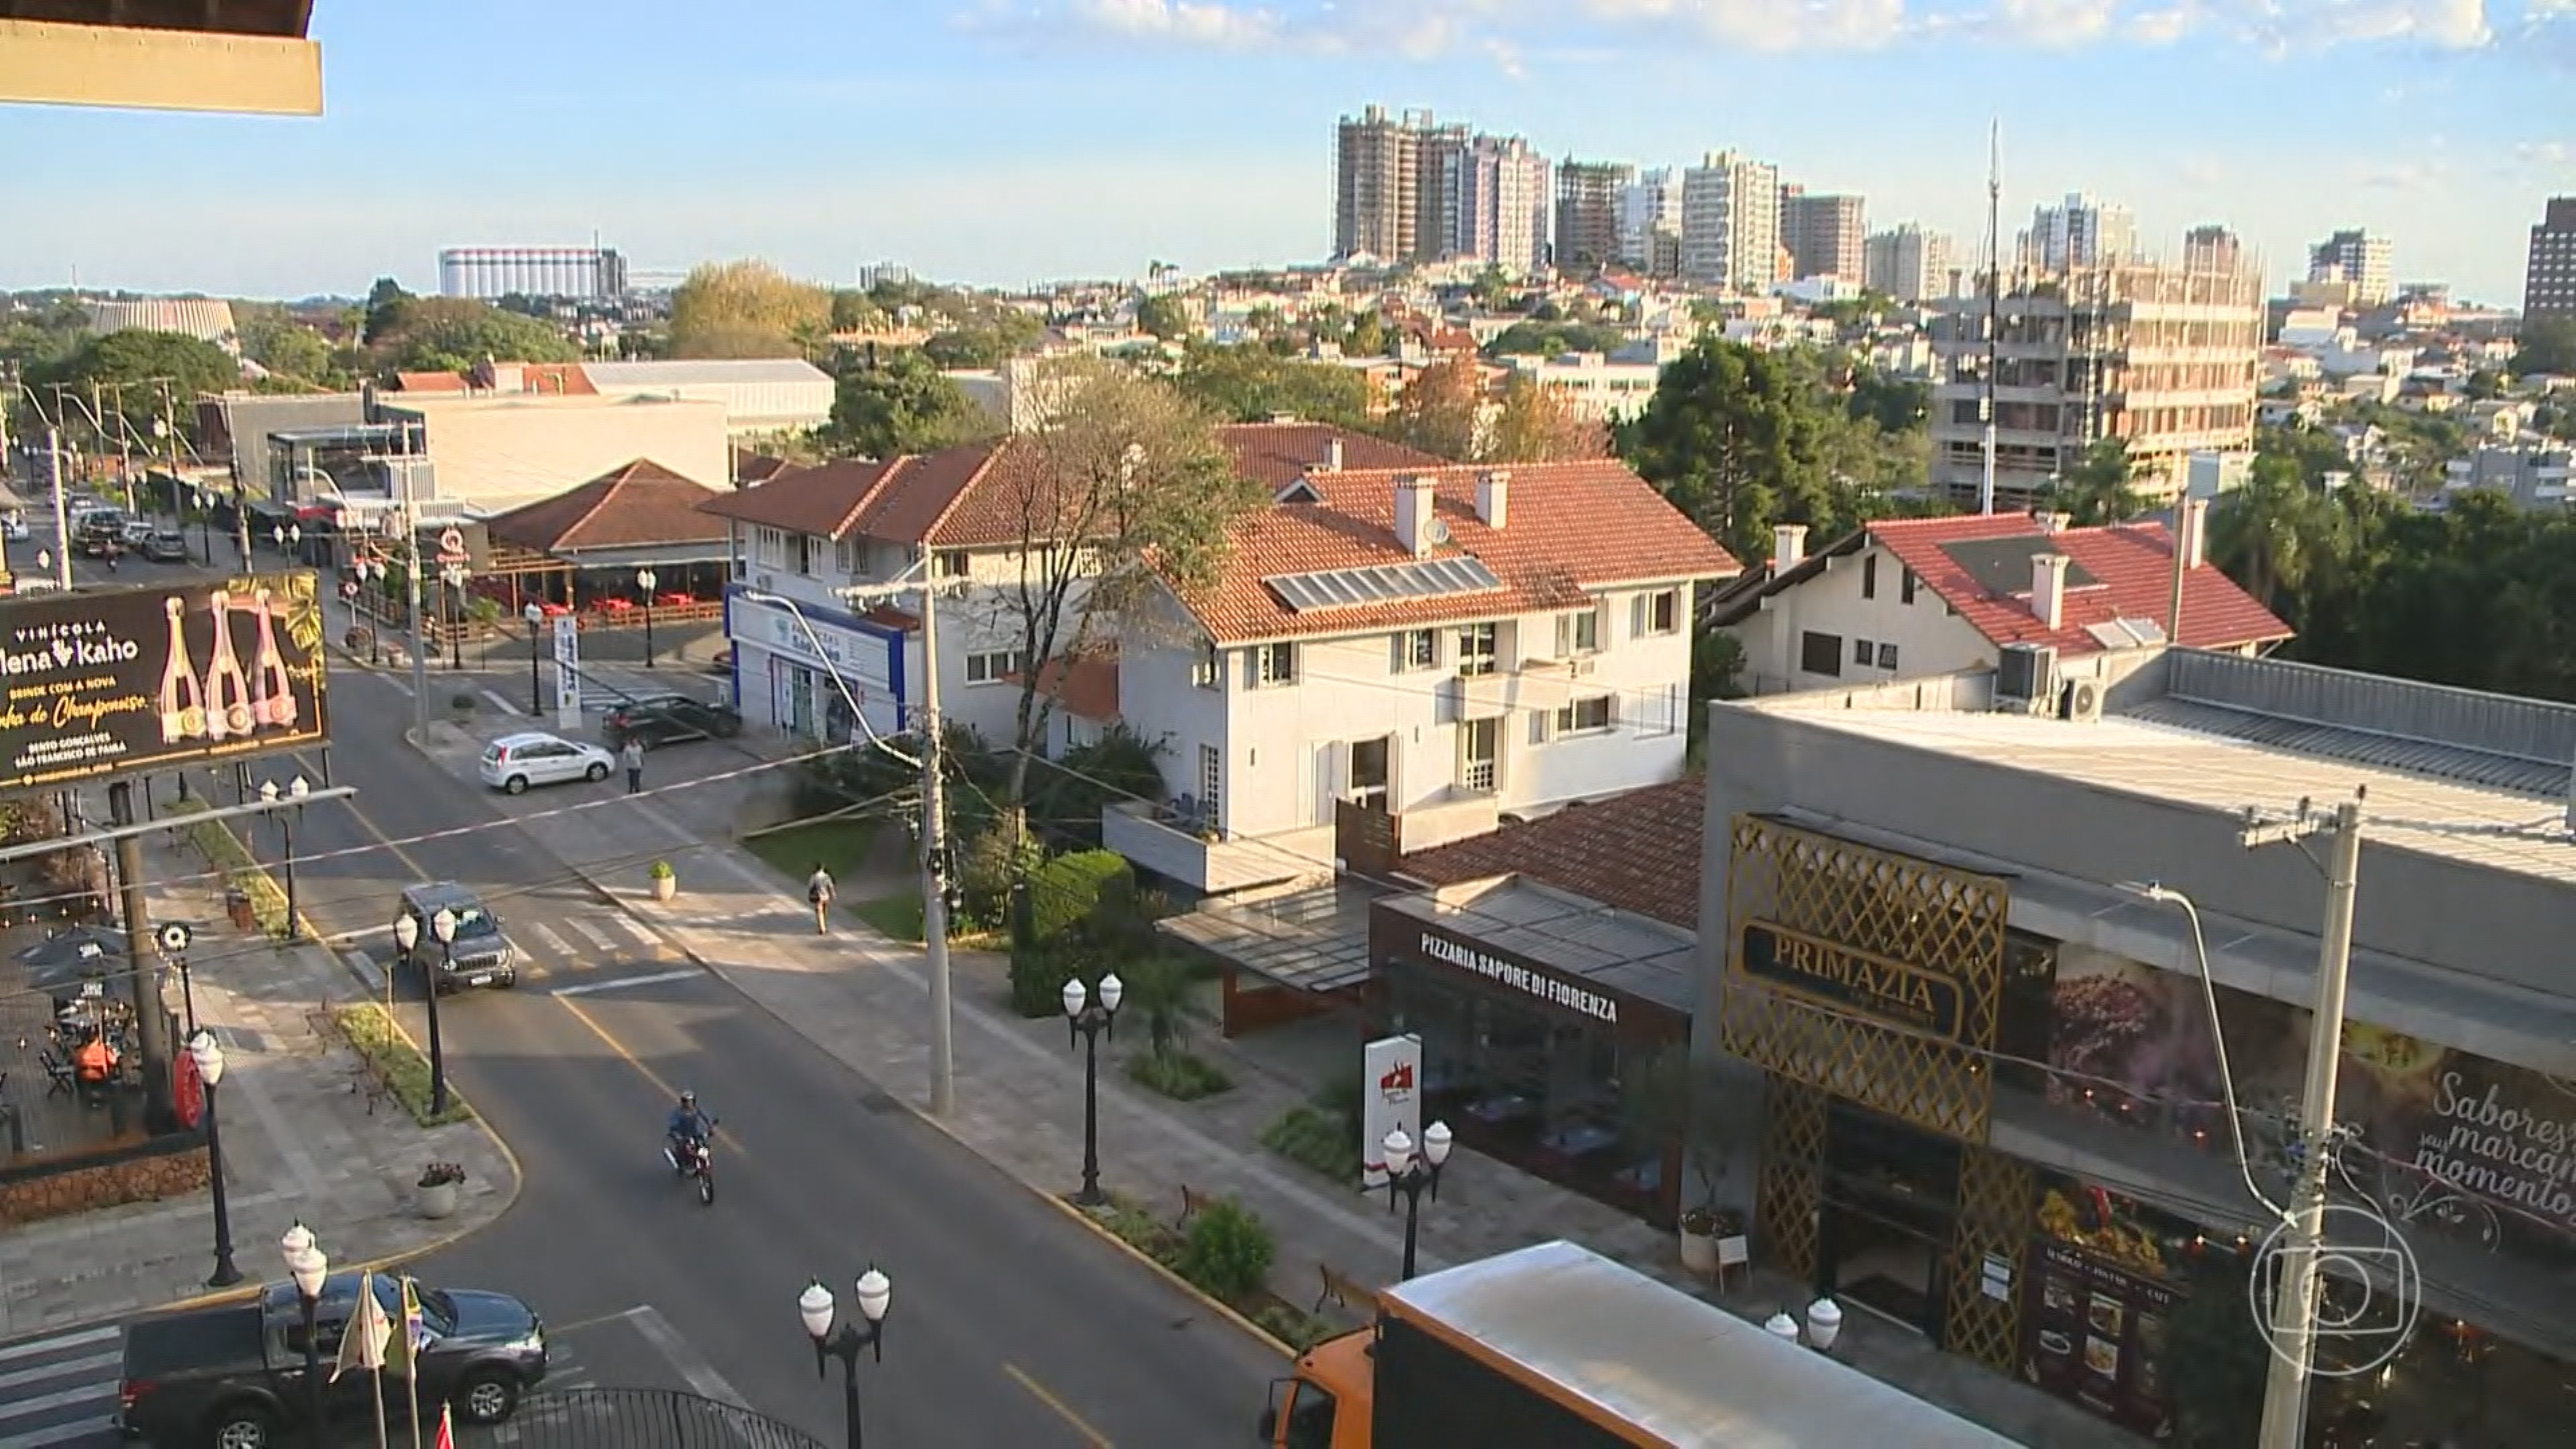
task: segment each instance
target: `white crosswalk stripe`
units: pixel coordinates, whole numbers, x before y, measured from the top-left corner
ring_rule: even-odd
[[[112,1428],[121,1386],[122,1329],[111,1324],[0,1345],[0,1449],[102,1449],[122,1442]],[[537,1392],[549,1393],[596,1386],[595,1380],[559,1340],[549,1345],[549,1372]]]

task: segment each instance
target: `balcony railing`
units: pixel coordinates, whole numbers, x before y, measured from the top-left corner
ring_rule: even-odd
[[[1180,818],[1168,809],[1140,802],[1118,802],[1107,807],[1102,813],[1103,845],[1137,865],[1207,893],[1224,893],[1254,886],[1330,874],[1333,868],[1334,832],[1329,824],[1253,838],[1237,837],[1199,821]]]
[[[460,1428],[454,1437],[461,1449],[508,1445],[524,1449],[824,1449],[822,1442],[791,1426],[748,1409],[686,1393],[665,1390],[584,1388],[531,1395],[505,1423],[488,1429]]]

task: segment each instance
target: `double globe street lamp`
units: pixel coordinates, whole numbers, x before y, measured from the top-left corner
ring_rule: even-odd
[[[1426,1189],[1436,1202],[1439,1177],[1454,1144],[1453,1134],[1444,1122],[1435,1121],[1425,1130],[1418,1155],[1413,1139],[1400,1127],[1390,1130],[1382,1141],[1391,1213],[1399,1196],[1405,1203],[1405,1227],[1401,1279],[1406,1281],[1415,1276],[1419,1204]]]
[[[644,568],[636,574],[644,625],[645,668],[655,668],[655,653],[653,627],[653,612],[654,592],[659,578],[651,568]]]
[[[430,929],[441,950],[442,960],[436,968],[421,967],[427,1021],[431,1083],[431,1116],[436,1117],[448,1111],[448,1090],[444,1067],[439,1001],[458,924],[454,911],[442,906],[431,918]],[[416,965],[415,951],[420,939],[420,921],[407,910],[398,914],[392,927],[399,958],[398,974],[410,974]]]
[[[313,1428],[309,1431],[318,1436],[323,1419],[323,1377],[320,1364],[318,1311],[330,1268],[328,1256],[321,1250],[313,1233],[298,1219],[280,1240],[281,1251],[297,1292],[301,1312],[307,1424]]]
[[[291,941],[301,936],[293,829],[294,819],[282,811],[273,816],[280,828],[283,847],[286,901],[285,936]],[[296,806],[294,817],[301,817],[303,804],[311,791],[310,782],[299,773],[282,792],[274,780],[261,782],[258,792],[263,803],[274,807],[282,797]]]
[[[546,617],[544,609],[533,601],[526,604],[521,614],[528,626],[530,653],[531,695],[530,712],[532,716],[543,715],[539,663],[540,630]]]
[[[218,1088],[225,1071],[225,1055],[212,1033],[201,1029],[192,1035],[186,1047],[204,1090],[204,1116],[215,1239],[215,1265],[207,1286],[221,1289],[240,1283],[243,1275],[235,1263],[219,1127]]]
[[[891,1303],[891,1284],[886,1275],[872,1265],[856,1281],[853,1288],[860,1316],[835,1328],[836,1299],[818,1278],[798,1298],[799,1315],[814,1347],[818,1378],[824,1375],[827,1358],[837,1358],[843,1367],[847,1449],[862,1449],[861,1408],[857,1377],[858,1360],[863,1351],[881,1363],[884,1322]]]
[[[1084,1206],[1098,1206],[1106,1200],[1099,1187],[1097,1092],[1097,1045],[1104,1031],[1114,1036],[1114,1018],[1123,999],[1124,985],[1113,972],[1100,979],[1095,997],[1078,977],[1068,979],[1060,995],[1072,1031],[1085,1045],[1085,1076],[1083,1185],[1075,1201]]]

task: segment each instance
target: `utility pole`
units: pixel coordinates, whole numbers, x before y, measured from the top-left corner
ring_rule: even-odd
[[[71,554],[73,543],[69,530],[64,484],[64,463],[58,425],[48,424],[47,434],[51,479],[51,499],[56,536],[55,551],[56,588],[65,591],[72,589]]]
[[[420,524],[417,508],[415,473],[407,458],[402,464],[403,498],[400,519],[408,544],[406,560],[409,642],[415,739],[417,747],[425,751],[431,746],[427,733],[428,716],[427,642],[423,633]]]
[[[942,770],[944,719],[940,711],[940,660],[936,640],[936,580],[925,576],[922,587],[923,698],[922,887],[924,894],[924,932],[931,986],[932,1034],[932,1074],[930,1112],[937,1117],[949,1117],[955,1101],[951,991],[946,893],[946,850]]]
[[[1998,455],[1997,385],[1999,368],[1999,312],[2001,271],[1999,241],[2000,173],[2000,119],[1990,122],[1989,202],[1986,240],[1989,256],[1985,367],[1980,400],[1982,447],[1979,512],[1990,515],[1995,511]]]
[[[117,837],[114,848],[128,952],[130,998],[134,1011],[146,1093],[146,1113],[149,1130],[162,1131],[174,1118],[170,1067],[174,1063],[169,1019],[160,986],[160,969],[155,958],[143,877],[140,835],[128,834]],[[132,782],[121,779],[109,785],[111,820],[117,828],[135,825]]]
[[[2239,838],[2247,849],[2328,834],[2325,912],[2321,929],[2317,987],[2300,1118],[2296,1183],[2286,1215],[2269,1332],[2271,1355],[2259,1442],[2260,1449],[2303,1449],[2306,1408],[2314,1356],[2322,1281],[2319,1269],[2331,1157],[2335,1147],[2333,1119],[2349,973],[2364,792],[2357,790],[2354,799],[2338,804],[2329,816],[2312,812],[2304,800],[2294,820],[2246,826]]]

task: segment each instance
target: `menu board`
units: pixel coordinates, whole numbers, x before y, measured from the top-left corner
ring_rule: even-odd
[[[2105,1258],[2043,1233],[2036,1238],[2034,1265],[2024,1294],[2022,1368],[2025,1379],[2132,1428],[2161,1439],[2172,1432],[2165,1374],[2169,1326],[2181,1297],[2170,1284],[2122,1269]]]

